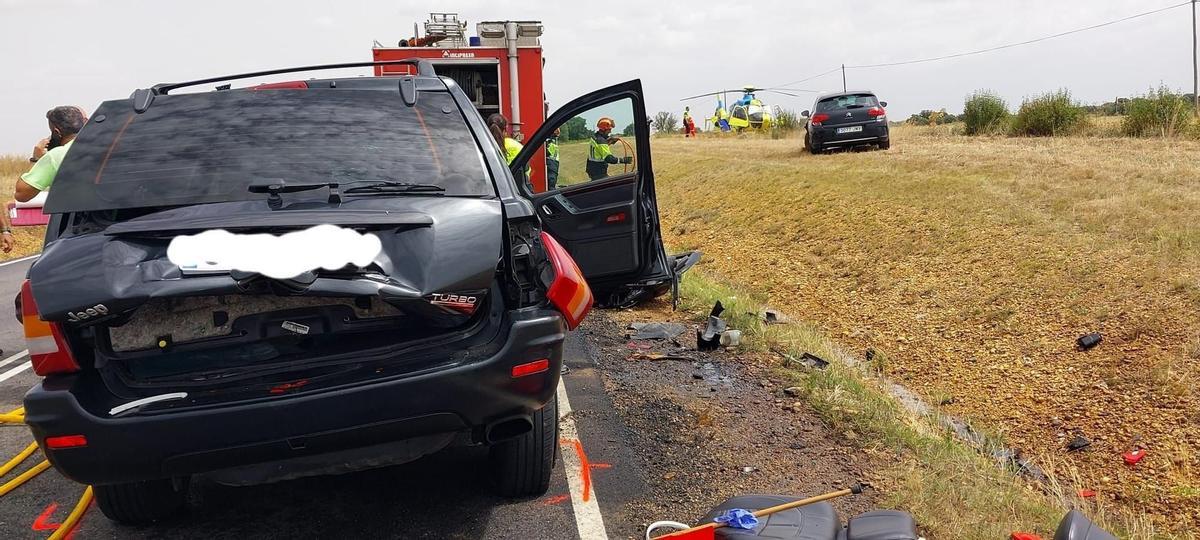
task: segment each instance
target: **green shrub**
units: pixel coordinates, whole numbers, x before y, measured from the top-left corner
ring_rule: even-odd
[[[1157,89],[1152,89],[1147,95],[1134,98],[1128,103],[1126,116],[1122,125],[1123,134],[1138,137],[1173,137],[1187,132],[1193,121],[1193,106],[1183,95],[1174,93],[1164,86]]]
[[[773,126],[780,131],[791,131],[797,129],[801,126],[798,115],[791,109],[776,108]]]
[[[1013,135],[1036,136],[1055,136],[1071,134],[1077,132],[1087,124],[1084,110],[1073,101],[1068,91],[1064,89],[1025,99],[1013,120],[1011,132]]]
[[[1004,132],[1010,115],[1005,101],[995,94],[984,90],[980,90],[971,95],[965,102],[964,112],[957,118],[965,123],[965,133],[969,135],[992,134]]]

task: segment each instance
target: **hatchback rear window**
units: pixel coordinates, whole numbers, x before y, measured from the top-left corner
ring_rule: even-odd
[[[825,112],[858,108],[868,108],[880,105],[875,95],[867,94],[851,94],[849,95],[837,96],[824,99],[818,102],[816,108],[817,112]]]
[[[50,191],[45,211],[55,213],[167,206],[262,199],[264,195],[247,192],[249,184],[282,180],[288,183],[391,181],[433,184],[444,187],[448,196],[494,196],[494,187],[484,168],[481,150],[448,92],[421,92],[415,107],[406,106],[396,91],[311,88],[307,90],[230,91],[157,96],[147,112],[136,114],[130,100],[105,101],[77,137]],[[325,197],[324,190],[314,190],[306,196]]]

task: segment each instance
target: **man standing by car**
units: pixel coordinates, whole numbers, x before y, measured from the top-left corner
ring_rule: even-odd
[[[35,145],[31,159],[35,163],[30,170],[20,176],[15,185],[14,198],[20,202],[27,202],[49,188],[53,182],[60,166],[77,134],[88,120],[81,108],[73,106],[60,106],[52,109],[46,113],[50,130],[50,136]]]
[[[614,156],[611,150],[611,145],[619,139],[611,136],[611,131],[615,127],[615,123],[611,118],[603,117],[597,121],[597,130],[589,141],[590,145],[586,168],[586,172],[591,180],[598,180],[608,176],[608,166],[612,164],[627,164],[632,163],[632,155],[621,158]]]

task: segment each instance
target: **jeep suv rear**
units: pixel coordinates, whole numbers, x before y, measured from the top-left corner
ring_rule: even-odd
[[[646,125],[638,127],[638,150],[645,165],[632,177],[581,189],[636,212],[626,242],[608,243],[603,258],[632,262],[590,284],[568,250],[599,245],[588,238],[600,233],[572,222],[541,223],[538,206],[568,200],[573,193],[529,194],[518,177],[529,155],[508,166],[478,113],[453,80],[436,77],[428,63],[414,60],[416,76],[325,79],[196,93],[172,93],[193,83],[162,85],[102,104],[80,133],[45,206],[52,217],[43,254],[31,268],[19,302],[34,369],[45,379],[25,397],[26,420],[53,465],[68,478],[94,485],[100,508],[111,519],[131,523],[155,521],[183,507],[189,477],[202,473],[224,484],[250,484],[404,463],[454,444],[487,445],[495,485],[503,495],[531,496],[546,491],[557,448],[556,393],[566,332],[578,325],[594,302],[661,292],[674,278],[659,239]],[[382,248],[369,264],[314,269],[284,279],[230,267],[174,264],[167,252],[175,238],[217,229],[247,235],[297,232],[317,225],[332,225],[379,238]],[[640,83],[633,81],[583,97],[556,116],[569,119],[578,108],[612,99],[633,99],[644,118]]]

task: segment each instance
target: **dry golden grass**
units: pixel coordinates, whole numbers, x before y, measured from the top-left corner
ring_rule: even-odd
[[[3,205],[12,199],[12,195],[15,183],[19,175],[27,171],[30,165],[27,157],[17,156],[0,156],[0,212],[4,209]],[[23,257],[40,252],[45,232],[44,227],[15,227],[14,232],[14,250],[9,253],[0,253],[0,261]]]
[[[886,374],[926,396],[942,396],[947,412],[964,417],[1054,467],[1079,471],[1081,486],[1098,490],[1100,504],[1115,513],[1148,511],[1165,528],[1200,528],[1200,460],[1200,407],[1194,387],[1200,365],[1191,343],[1200,335],[1200,180],[1200,142],[1091,136],[1053,139],[962,137],[943,127],[895,128],[892,151],[812,156],[801,153],[799,141],[751,137],[690,140],[663,138],[655,141],[659,202],[669,245],[706,251],[702,269],[760,293],[770,305],[814,322],[854,351],[871,347],[888,355]],[[1137,443],[1148,445],[1150,456],[1135,469],[1124,466],[1119,454]],[[1094,442],[1088,452],[1067,454],[1062,446],[1072,430],[1080,430]],[[1074,350],[1075,337],[1093,330],[1104,333],[1105,343],[1087,353]],[[1188,467],[1170,467],[1168,454],[1187,456]]]

